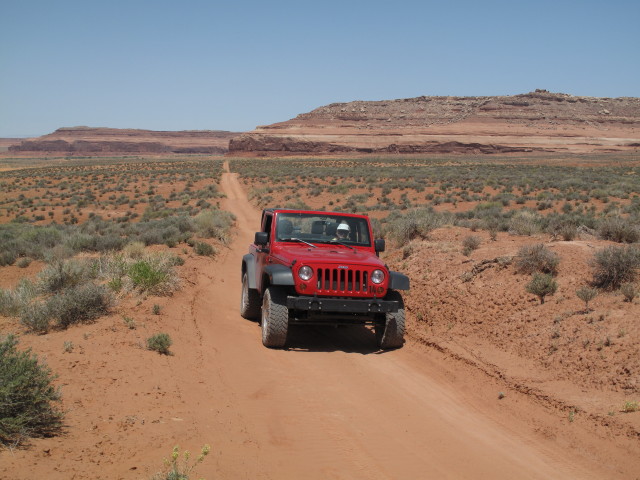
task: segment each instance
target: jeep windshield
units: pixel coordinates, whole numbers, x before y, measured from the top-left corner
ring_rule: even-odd
[[[368,223],[366,219],[339,215],[333,215],[329,213],[323,214],[281,212],[277,214],[276,241],[301,241],[307,243],[336,243],[348,246],[353,245],[367,247],[371,246]]]

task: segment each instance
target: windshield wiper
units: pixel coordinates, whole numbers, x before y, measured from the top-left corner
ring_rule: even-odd
[[[293,238],[293,237],[291,238],[287,238],[279,240],[282,241],[295,241],[303,243],[311,247],[316,248],[317,248],[317,246],[304,240],[297,238]]]
[[[355,251],[357,251],[357,249],[345,243],[336,240],[332,240],[328,242],[331,244],[337,244],[350,248]]]

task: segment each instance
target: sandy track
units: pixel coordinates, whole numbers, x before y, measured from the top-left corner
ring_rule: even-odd
[[[238,311],[240,292],[239,264],[259,224],[259,213],[251,206],[236,176],[226,171],[220,185],[227,196],[223,206],[237,216],[237,233],[230,248],[223,250],[216,260],[193,258],[184,266],[185,287],[164,303],[162,316],[146,315],[157,298],[149,299],[125,312],[140,322],[136,330],[127,329],[118,315],[95,324],[41,336],[23,336],[23,342],[38,352],[49,351],[48,363],[61,377],[69,430],[64,436],[34,441],[29,449],[0,453],[0,479],[46,478],[53,479],[146,479],[162,466],[161,459],[177,444],[194,452],[205,443],[212,444],[212,453],[193,477],[212,479],[463,479],[543,479],[636,478],[639,474],[637,461],[625,445],[565,420],[527,396],[510,391],[504,400],[496,399],[503,386],[472,367],[410,341],[401,350],[377,352],[372,332],[365,328],[294,328],[286,350],[269,350],[261,345],[259,324],[241,318]],[[143,349],[144,339],[159,330],[169,332],[174,342],[170,358]],[[62,341],[71,341],[78,346],[72,354],[60,354]]]
[[[259,214],[249,203],[234,174],[224,173],[221,187],[228,197],[224,206],[237,216],[238,237],[220,264],[209,295],[197,296],[194,306],[195,319],[203,333],[203,347],[227,398],[218,398],[217,404],[227,404],[231,419],[242,440],[241,444],[226,444],[226,454],[242,460],[230,474],[234,477],[283,478],[587,478],[599,476],[580,458],[557,450],[558,446],[530,433],[514,419],[501,419],[498,411],[484,411],[486,405],[474,401],[475,396],[468,383],[474,381],[468,372],[458,372],[459,378],[451,378],[417,346],[409,345],[402,349],[383,353],[376,351],[372,332],[364,328],[294,330],[288,350],[269,350],[261,346],[258,324],[244,320],[238,314],[240,260],[259,223]],[[212,311],[218,312],[215,323],[210,320]]]

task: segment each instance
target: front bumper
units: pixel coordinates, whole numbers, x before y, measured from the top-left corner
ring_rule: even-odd
[[[351,313],[360,314],[383,313],[394,313],[398,311],[399,306],[399,302],[395,301],[390,301],[373,298],[358,299],[352,298],[333,298],[302,296],[287,296],[287,308],[300,311],[332,313]]]

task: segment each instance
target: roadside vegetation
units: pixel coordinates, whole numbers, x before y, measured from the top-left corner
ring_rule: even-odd
[[[38,437],[49,436],[61,431],[63,424],[63,413],[59,406],[60,396],[59,390],[52,385],[55,377],[46,365],[35,355],[29,350],[22,350],[18,348],[18,341],[14,336],[10,335],[6,337],[0,337],[0,446],[12,448],[25,443],[31,437]]]
[[[185,263],[185,253],[213,256],[218,252],[214,245],[223,246],[229,243],[234,216],[219,209],[220,194],[217,187],[223,165],[220,160],[177,159],[165,160],[100,158],[76,159],[57,166],[43,166],[0,172],[0,268],[31,268],[31,275],[25,276],[10,287],[0,288],[0,316],[14,319],[11,328],[22,327],[26,333],[45,334],[53,330],[63,330],[73,325],[97,322],[100,317],[112,313],[119,300],[127,297],[168,296],[181,287],[181,283],[177,268]],[[29,437],[51,435],[60,431],[63,415],[56,405],[60,400],[60,393],[53,385],[56,376],[29,351],[18,351],[16,338],[11,335],[0,338],[0,445],[11,447],[26,442]],[[166,333],[149,338],[148,348],[167,355],[172,341]],[[135,319],[124,315],[124,324],[130,329],[136,329]],[[72,342],[65,342],[63,352],[70,353],[75,348]],[[154,305],[154,314],[160,315],[160,305]],[[33,272],[34,261],[39,269]]]

